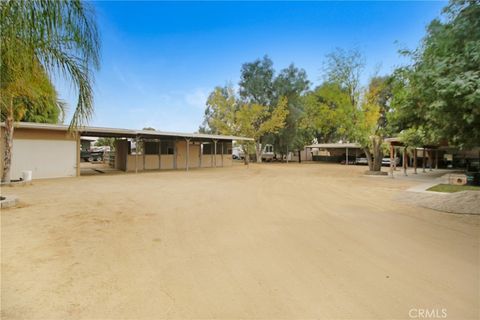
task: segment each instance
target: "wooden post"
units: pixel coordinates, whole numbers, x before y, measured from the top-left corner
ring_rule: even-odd
[[[348,147],[346,147],[346,165],[348,165]]]
[[[210,145],[211,162],[211,167],[214,167],[214,154],[212,149]]]
[[[202,157],[203,143],[200,142],[199,147],[199,168],[202,168]]]
[[[160,171],[161,167],[161,140],[158,140],[158,159],[159,163],[158,168]]]
[[[417,149],[415,146],[414,151],[414,157],[413,162],[414,170],[414,174],[417,174]]]
[[[436,149],[435,152],[435,169],[438,169],[438,149]]]
[[[145,150],[143,150],[142,154],[143,164],[143,171],[147,170],[146,169],[145,162],[146,164],[146,159]],[[145,147],[143,139],[142,138],[143,149],[146,149],[145,148]]]
[[[185,137],[186,143],[186,171],[190,170],[189,169],[189,149],[190,139],[186,138]]]
[[[394,178],[393,173],[393,162],[394,152],[394,148],[392,143],[390,143],[390,167],[391,177]]]
[[[135,139],[136,145],[135,162],[135,173],[138,173],[138,154],[139,142],[138,144],[139,140],[137,135]]]
[[[173,158],[174,169],[177,169],[177,138],[175,138],[174,141],[174,160]]]
[[[407,176],[407,168],[408,164],[407,155],[407,147],[404,147],[403,152],[403,161],[404,175]]]
[[[214,165],[216,168],[217,164],[216,162],[217,158],[216,159],[217,151],[217,140],[214,140]]]
[[[79,133],[77,131],[76,136],[76,151],[77,149],[76,158],[76,175],[78,178],[81,174],[81,170],[80,166],[81,160],[81,137]]]
[[[426,172],[425,168],[426,170],[426,149],[424,146],[423,151],[422,167],[423,170],[421,170],[425,173]]]
[[[397,150],[398,149],[394,148],[394,159],[393,163],[394,171],[398,170],[397,169],[396,164],[397,154]]]

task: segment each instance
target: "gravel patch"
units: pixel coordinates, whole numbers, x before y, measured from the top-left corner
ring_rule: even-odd
[[[464,191],[446,194],[447,193],[425,192],[414,192],[406,191],[396,196],[395,199],[401,202],[432,209],[445,212],[464,214],[480,214],[480,191]]]

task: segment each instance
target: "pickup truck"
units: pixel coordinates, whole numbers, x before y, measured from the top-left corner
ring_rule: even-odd
[[[84,161],[86,162],[103,161],[103,155],[104,155],[103,151],[93,152],[95,151],[88,151],[82,150],[81,153],[80,158]]]

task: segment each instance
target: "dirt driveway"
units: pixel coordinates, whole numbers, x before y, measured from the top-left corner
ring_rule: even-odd
[[[310,164],[266,164],[217,169],[95,176],[34,182],[32,186],[5,188],[2,193],[20,195],[23,207],[1,211],[1,297],[2,319],[70,319],[248,318],[279,319],[308,318],[365,319],[384,318],[407,319],[424,309],[447,313],[447,319],[478,319],[480,310],[480,217],[450,214],[408,206],[392,200],[394,193],[412,186],[412,182],[361,176],[364,167]]]

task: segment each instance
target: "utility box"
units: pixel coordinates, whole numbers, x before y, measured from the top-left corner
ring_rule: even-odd
[[[449,177],[449,184],[454,185],[466,185],[467,183],[467,175],[463,174],[450,174]]]

